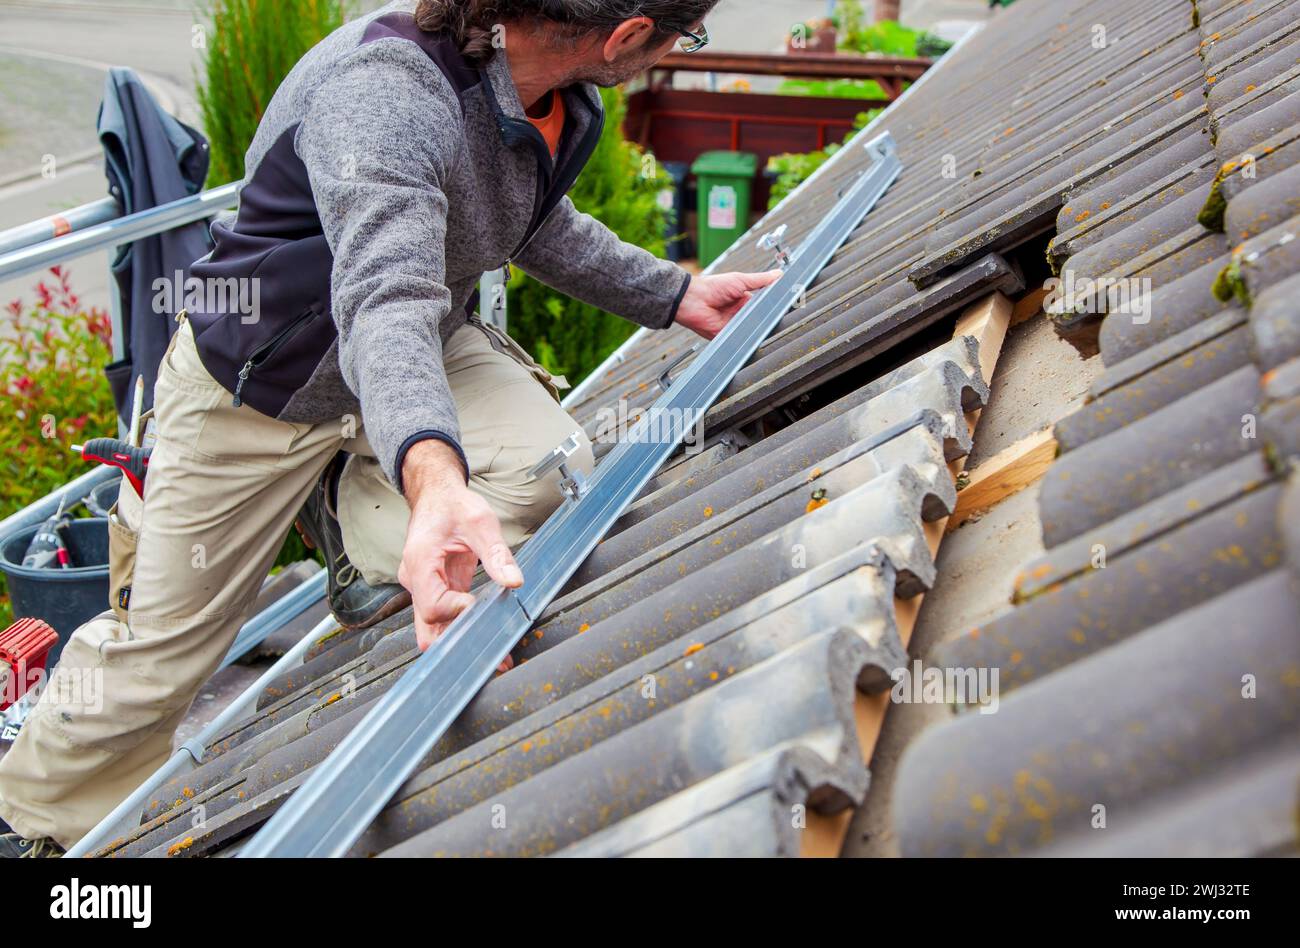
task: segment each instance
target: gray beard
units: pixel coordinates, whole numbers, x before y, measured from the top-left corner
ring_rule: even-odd
[[[612,88],[623,84],[643,73],[657,62],[658,58],[647,53],[628,57],[627,59],[592,67],[581,67],[574,70],[567,76],[566,85],[582,82],[590,83],[602,88]]]

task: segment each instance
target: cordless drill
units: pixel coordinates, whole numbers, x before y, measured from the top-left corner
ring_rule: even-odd
[[[69,551],[62,537],[62,531],[70,519],[64,512],[65,496],[61,501],[55,514],[44,522],[31,541],[22,562],[22,567],[37,569],[71,569],[72,565]]]

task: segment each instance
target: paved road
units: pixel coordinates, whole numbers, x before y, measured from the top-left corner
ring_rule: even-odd
[[[134,0],[131,5],[108,2],[68,4],[44,2],[0,2],[0,55],[25,67],[26,73],[46,80],[23,88],[38,90],[42,103],[57,102],[61,94],[70,97],[71,76],[80,78],[89,70],[102,75],[111,64],[135,68],[162,104],[183,120],[197,125],[197,108],[192,89],[200,52],[191,46],[192,13],[168,0]],[[63,135],[43,136],[39,128],[3,146],[24,149],[34,160],[27,163],[35,170],[43,153],[52,152],[58,160],[53,180],[37,177],[0,187],[0,230],[106,196],[105,181],[99,157],[86,160],[86,139]],[[106,305],[108,298],[107,255],[102,253],[71,262],[76,288],[92,303]],[[0,283],[0,303],[22,295],[30,300],[34,277]],[[96,111],[92,105],[83,121],[93,130]]]

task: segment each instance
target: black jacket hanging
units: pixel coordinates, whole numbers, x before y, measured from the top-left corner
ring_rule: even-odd
[[[104,152],[110,194],[120,201],[127,215],[199,193],[204,184],[210,159],[207,141],[200,133],[173,118],[158,105],[133,70],[114,67],[108,75],[98,121],[98,133]],[[187,275],[191,264],[211,250],[208,220],[200,220],[124,246],[110,265],[120,294],[125,357],[105,368],[120,416],[128,416],[135,376],[143,376],[146,388],[146,407],[151,406],[156,370],[174,329],[174,302],[181,293],[159,291]]]

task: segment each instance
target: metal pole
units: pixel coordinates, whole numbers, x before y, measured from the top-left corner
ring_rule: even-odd
[[[243,693],[240,698],[226,708],[196,736],[178,748],[166,762],[128,797],[67,851],[65,858],[83,857],[118,837],[132,832],[139,827],[145,804],[161,784],[179,774],[195,769],[202,760],[207,743],[224,732],[226,728],[254,709],[259,695],[271,681],[299,661],[313,644],[336,627],[338,623],[330,616],[320,622]]]
[[[879,125],[909,98],[950,57],[981,29],[983,25],[975,25],[941,57],[878,115],[858,132],[841,148],[748,230],[735,246],[749,245],[753,234],[767,227],[767,220],[779,212],[821,176],[828,173],[852,151],[850,145],[869,140],[877,134]],[[566,394],[562,401],[563,407],[571,409],[587,396],[608,372],[624,362],[633,348],[641,343],[653,330],[639,328],[594,370]],[[718,271],[729,254],[728,250],[702,271],[702,275],[708,275]]]
[[[50,240],[122,217],[122,207],[115,198],[107,197],[98,201],[77,207],[62,214],[53,215],[0,232],[0,255]]]
[[[259,644],[269,635],[297,617],[322,599],[326,592],[328,571],[321,569],[244,624],[219,668],[228,667]]]
[[[45,268],[58,262],[91,252],[133,242],[210,216],[217,211],[234,205],[242,183],[231,183],[205,192],[119,218],[90,226],[81,230],[26,246],[0,255],[0,280]],[[9,231],[0,235],[0,244],[15,239]]]
[[[104,465],[97,465],[63,486],[0,521],[0,537],[6,537],[23,528],[41,523],[55,514],[62,501],[66,498],[69,509],[84,498],[95,488],[119,476],[121,471]]]

